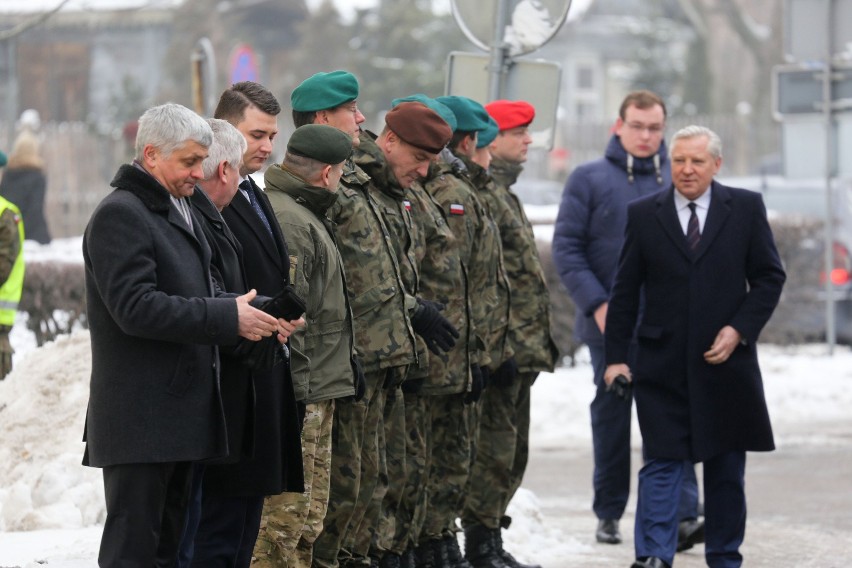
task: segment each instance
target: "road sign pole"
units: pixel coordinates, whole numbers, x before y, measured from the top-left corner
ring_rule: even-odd
[[[826,145],[825,160],[826,208],[825,237],[825,249],[826,323],[826,338],[828,345],[829,354],[833,354],[836,338],[834,287],[832,276],[834,265],[833,227],[834,221],[832,186],[833,163],[832,106],[832,76],[833,72],[832,35],[833,26],[832,17],[834,10],[834,0],[825,0],[827,4],[825,33],[828,34],[826,45],[825,61],[822,84],[823,90],[823,114],[825,126]]]
[[[504,81],[503,81],[507,66],[510,62],[507,52],[507,48],[504,38],[508,7],[508,0],[498,0],[495,9],[495,23],[493,34],[491,50],[491,57],[489,67],[489,101],[496,100],[502,98],[502,94]]]

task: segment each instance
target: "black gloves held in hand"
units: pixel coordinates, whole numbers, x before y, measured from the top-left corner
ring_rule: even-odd
[[[466,404],[476,403],[480,399],[484,385],[483,375],[481,367],[475,364],[470,366],[471,378],[472,378],[471,389],[466,395],[464,400]]]
[[[518,365],[514,357],[511,357],[502,363],[491,375],[491,384],[500,387],[506,387],[511,386],[517,377],[519,372]]]
[[[351,364],[354,376],[354,385],[355,387],[354,400],[359,401],[363,398],[366,392],[366,381],[361,362],[357,356],[353,355],[351,358]]]
[[[438,355],[449,350],[454,347],[459,336],[458,330],[439,312],[445,307],[441,304],[425,300],[418,299],[418,306],[411,320],[412,327],[417,334],[423,338],[430,351]]]

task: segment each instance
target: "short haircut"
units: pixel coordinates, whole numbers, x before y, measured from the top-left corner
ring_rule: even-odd
[[[623,101],[619,110],[619,115],[622,120],[626,120],[626,111],[631,105],[642,110],[649,109],[656,105],[661,106],[665,118],[667,114],[665,103],[659,95],[647,90],[634,91],[628,94]]]
[[[317,111],[299,111],[293,110],[292,115],[295,128],[298,128],[305,125],[314,123],[317,115]]]
[[[280,113],[281,108],[275,96],[265,87],[255,82],[249,81],[243,81],[232,85],[222,93],[214,113],[215,118],[223,119],[235,125],[243,121],[246,108],[253,106],[265,114],[276,116]]]
[[[340,166],[340,164],[326,164],[318,160],[311,158],[295,154],[288,151],[285,155],[282,163],[287,169],[301,177],[305,180],[309,182],[313,181],[318,178],[324,168],[328,165],[335,167]]]
[[[476,132],[468,131],[463,131],[455,130],[449,144],[448,145],[450,149],[455,150],[464,139],[469,136],[470,136],[472,139]]]
[[[211,145],[213,138],[213,133],[206,120],[191,110],[173,102],[149,108],[138,120],[138,128],[135,145],[136,159],[142,160],[144,149],[149,144],[157,148],[167,157],[175,150],[182,147],[189,141],[193,141],[206,148]]]
[[[213,133],[213,140],[208,150],[208,156],[202,161],[203,179],[208,180],[216,174],[219,164],[225,161],[238,170],[243,155],[247,148],[247,142],[241,132],[228,122],[222,119],[211,118],[207,119]]]
[[[706,127],[694,125],[690,125],[678,130],[673,136],[671,140],[670,153],[674,147],[676,142],[681,139],[689,139],[703,136],[708,138],[707,149],[712,156],[717,159],[722,157],[722,145],[720,137],[713,131]]]

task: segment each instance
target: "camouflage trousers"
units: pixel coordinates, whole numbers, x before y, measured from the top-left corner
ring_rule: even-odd
[[[398,554],[417,546],[424,521],[427,498],[427,484],[430,459],[429,450],[430,428],[431,416],[429,412],[429,403],[433,397],[412,393],[404,393],[405,421],[405,458],[403,475],[400,481],[403,485],[402,493],[396,511],[393,535],[390,546],[385,550]]]
[[[11,326],[0,326],[0,380],[3,380],[12,370],[12,363],[14,351],[9,340],[9,334],[11,330]]]
[[[384,406],[387,398],[386,379],[400,370],[384,370],[366,374],[366,395],[359,401],[349,398],[338,400],[334,418],[330,483],[330,498],[322,532],[314,544],[313,566],[320,568],[337,568],[342,564],[352,564],[354,559],[351,549],[353,538],[348,538],[363,520],[367,505],[372,498],[379,476],[379,430],[383,429]]]
[[[429,469],[427,489],[428,498],[425,511],[423,527],[419,539],[420,543],[456,534],[456,519],[462,514],[465,494],[471,474],[472,463],[475,453],[475,413],[471,405],[464,404],[465,393],[433,396],[430,401],[430,434],[431,460]]]
[[[358,502],[344,540],[343,550],[348,552],[348,566],[370,566],[369,556],[371,549],[386,550],[390,545],[395,525],[393,517],[382,519],[382,509],[383,503],[395,513],[402,491],[399,481],[404,475],[405,451],[405,425],[404,402],[399,375],[389,374],[386,380],[383,405],[376,404],[368,416],[368,423],[376,419],[379,426],[375,432],[375,437],[365,440],[365,446],[370,448],[369,455],[375,456],[376,462],[362,459],[362,490],[359,494]],[[368,479],[375,480],[371,485],[363,482]]]
[[[311,568],[313,544],[322,530],[329,497],[329,476],[331,465],[331,448],[333,429],[334,399],[307,404],[302,429],[302,450],[305,486],[305,493],[283,493],[265,498],[258,537],[254,549],[252,566],[256,568]]]
[[[521,484],[529,456],[530,404],[531,385],[539,373],[522,373],[510,387],[491,386],[484,391],[480,402],[482,406],[477,451],[462,517],[462,525],[466,527],[478,524],[493,529],[507,526],[505,515],[509,503]]]

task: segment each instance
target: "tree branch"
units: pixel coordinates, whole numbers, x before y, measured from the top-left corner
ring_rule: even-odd
[[[20,35],[24,32],[40,24],[48,19],[62,8],[66,4],[71,0],[62,0],[56,7],[51,10],[38,15],[22,22],[10,29],[0,32],[0,42],[14,38]]]

